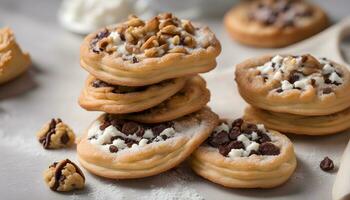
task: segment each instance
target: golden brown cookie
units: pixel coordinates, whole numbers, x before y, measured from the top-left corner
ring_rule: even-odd
[[[328,24],[328,20],[327,16],[323,10],[317,6],[312,4],[307,1],[299,0],[289,1],[291,0],[256,0],[254,1],[242,1],[239,5],[234,7],[225,15],[224,22],[226,28],[232,38],[244,44],[259,47],[282,47],[299,41],[309,37],[321,31],[326,28]]]
[[[157,16],[148,21],[144,21],[135,16],[131,16],[128,21],[107,27],[91,34],[86,37],[81,47],[80,54],[80,62],[83,68],[99,79],[111,84],[131,86],[142,86],[157,83],[164,80],[206,72],[212,70],[216,65],[216,58],[221,51],[221,47],[213,32],[207,27],[195,24],[187,20],[181,20],[169,13],[165,13]]]
[[[81,189],[83,188],[85,183],[85,179],[84,175],[78,166],[74,163],[68,159],[66,159],[59,162],[55,162],[51,165],[49,167],[44,173],[43,176],[44,176],[44,180],[51,190],[56,191],[62,192],[66,192],[71,191],[77,189]]]
[[[208,108],[204,108],[197,112],[169,122],[157,124],[143,124],[128,120],[122,120],[115,116],[108,114],[101,115],[88,129],[79,142],[77,148],[80,164],[90,172],[99,176],[115,179],[128,179],[145,177],[155,175],[161,173],[174,167],[184,160],[206,139],[217,124],[218,116]]]
[[[316,58],[311,55],[307,54],[302,56],[285,55],[265,56],[246,60],[236,66],[235,78],[241,95],[252,106],[271,111],[309,116],[327,115],[342,111],[350,106],[350,73],[347,67],[343,66],[325,58]]]
[[[188,80],[184,88],[174,95],[165,101],[158,105],[152,108],[140,112],[122,115],[120,116],[121,118],[133,120],[145,123],[157,123],[164,122],[176,119],[183,116],[199,110],[205,106],[209,102],[210,98],[210,91],[206,87],[206,83],[204,79],[199,76],[196,76]]]
[[[93,76],[89,76],[85,83],[85,85],[79,99],[79,104],[87,110],[94,111],[103,111],[109,113],[115,114],[119,114],[135,112],[142,111],[155,106],[159,104],[170,97],[183,88],[186,82],[187,78],[183,77],[174,79],[166,80],[156,84],[147,86],[132,87],[124,86],[112,85],[97,79]]]
[[[248,121],[265,124],[269,128],[280,131],[286,133],[300,134],[309,135],[323,135],[334,134],[345,130],[350,128],[350,107],[344,110],[333,114],[328,115],[316,116],[305,116],[290,114],[273,112],[249,106],[245,109],[244,118]]]
[[[293,173],[296,167],[296,159],[292,142],[285,136],[275,131],[265,129],[264,125],[260,124],[253,124],[245,122],[241,119],[234,120],[236,121],[224,120],[215,129],[207,141],[200,146],[190,157],[190,163],[192,168],[196,173],[204,178],[221,185],[232,188],[270,188],[278,186],[287,181]]]
[[[23,73],[27,70],[31,63],[30,57],[28,53],[23,53],[22,51],[16,42],[15,37],[12,30],[8,28],[2,28],[0,31],[0,84],[7,82],[15,78]]]
[[[44,125],[43,127],[37,134],[38,141],[42,144],[45,149],[56,149],[70,147],[74,144],[75,139],[75,135],[69,126],[64,123],[63,123],[61,119],[57,118],[58,119],[53,119],[49,122]]]

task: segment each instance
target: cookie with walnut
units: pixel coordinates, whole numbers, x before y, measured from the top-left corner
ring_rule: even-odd
[[[221,51],[221,47],[213,32],[208,27],[193,23],[187,20],[181,20],[169,13],[163,13],[147,21],[142,20],[135,16],[130,16],[128,21],[107,27],[91,34],[86,37],[80,49],[81,54],[80,59],[81,66],[91,74],[99,79],[111,84],[131,86],[140,86],[153,84],[168,79],[201,73],[212,70],[216,65],[216,58]]]
[[[203,108],[202,110],[172,121],[155,124],[144,124],[129,120],[123,120],[114,115],[108,114],[103,114],[94,122],[93,122],[77,145],[77,149],[79,160],[82,166],[92,173],[103,177],[115,179],[125,179],[140,178],[159,174],[176,166],[184,160],[206,139],[217,124],[218,116],[208,108]]]
[[[307,135],[325,135],[334,134],[346,130],[350,128],[350,107],[342,111],[328,115],[314,116],[305,116],[283,113],[278,113],[265,110],[254,107],[248,106],[245,110],[244,114],[244,118],[249,121],[257,123],[263,123],[268,127],[272,129],[280,131],[284,133],[289,133]]]
[[[31,61],[29,54],[23,52],[17,43],[13,31],[9,28],[2,28],[0,31],[0,84],[7,82],[17,77],[25,72],[30,67]]]
[[[157,123],[164,122],[176,119],[199,110],[205,106],[209,102],[210,98],[210,91],[206,87],[206,83],[204,79],[200,76],[196,76],[189,79],[186,84],[184,88],[168,99],[156,106],[146,110],[139,112],[121,115],[120,116],[121,118],[133,120],[138,121],[144,123]]]
[[[350,73],[347,67],[325,58],[316,58],[311,55],[308,54],[304,55],[286,55],[264,56],[247,60],[241,63],[236,66],[235,77],[240,94],[251,105],[262,109],[277,112],[308,116],[312,116],[327,115],[341,111],[350,107],[350,94],[346,91],[350,91]]]
[[[283,47],[307,38],[321,31],[327,27],[328,23],[328,18],[325,12],[319,7],[303,0],[254,0],[252,1],[242,1],[239,5],[234,7],[225,15],[224,22],[226,28],[232,38],[244,44],[259,47]]]
[[[117,114],[129,113],[142,111],[155,106],[159,104],[175,94],[176,93],[183,88],[187,80],[186,77],[167,80],[152,85],[135,87],[115,85],[109,84],[92,76],[89,76],[86,81],[82,92],[79,98],[79,105],[89,111],[103,111],[108,113]]]
[[[276,131],[266,129],[263,124],[254,124],[246,122],[241,119],[233,120],[221,120],[220,124],[215,128],[211,135],[190,157],[190,164],[195,173],[215,183],[232,188],[270,188],[278,186],[287,181],[293,173],[297,164],[292,142],[285,136]]]

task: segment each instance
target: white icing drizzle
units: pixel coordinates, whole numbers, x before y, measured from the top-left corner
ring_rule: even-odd
[[[91,126],[88,132],[88,137],[91,144],[97,145],[103,150],[110,153],[109,148],[112,144],[113,145],[118,148],[118,152],[125,149],[130,149],[125,142],[125,140],[118,138],[113,140],[113,141],[110,145],[109,143],[112,137],[119,136],[126,139],[131,139],[136,141],[139,143],[134,143],[130,148],[134,149],[146,146],[148,142],[154,139],[152,142],[158,142],[165,141],[162,136],[166,136],[166,139],[174,137],[176,133],[177,133],[173,127],[166,128],[156,137],[151,129],[145,129],[144,136],[140,137],[135,134],[129,135],[124,134],[112,125],[108,126],[102,131],[100,130],[101,122],[96,120]]]

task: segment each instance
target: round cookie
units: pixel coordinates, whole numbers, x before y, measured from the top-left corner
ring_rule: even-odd
[[[80,60],[81,66],[91,74],[99,79],[111,84],[130,86],[142,86],[157,83],[164,80],[211,71],[216,65],[216,58],[221,51],[221,47],[213,32],[207,27],[194,24],[187,20],[181,20],[169,13],[165,13],[159,15],[148,21],[144,21],[132,15],[126,22],[107,27],[96,32],[89,34],[85,39],[81,47],[80,54],[81,52]]]
[[[236,66],[235,77],[241,96],[251,105],[266,110],[285,113],[308,116],[312,116],[327,115],[342,111],[350,106],[350,72],[346,67],[325,58],[316,58],[308,54],[307,55],[295,56],[287,55],[265,56],[246,60]]]
[[[121,118],[133,120],[144,123],[157,123],[164,122],[176,119],[183,116],[199,110],[205,106],[209,102],[210,98],[210,91],[206,87],[206,83],[204,79],[199,76],[196,76],[188,80],[184,88],[174,95],[160,104],[156,106],[146,110],[140,112],[122,115],[120,116]]]
[[[286,133],[301,134],[306,135],[325,135],[334,134],[345,130],[350,128],[350,107],[344,110],[333,114],[320,116],[304,116],[267,111],[262,109],[256,108],[250,106],[245,109],[244,119],[256,123],[263,123],[268,127],[272,129],[280,131]]]
[[[142,111],[155,106],[159,104],[170,97],[183,88],[186,82],[187,78],[179,78],[167,80],[161,82],[153,85],[145,86],[133,87],[113,85],[107,83],[97,79],[93,76],[89,76],[86,81],[84,88],[79,98],[79,104],[87,110],[94,111],[103,111],[108,113],[117,114],[136,112]]]
[[[0,84],[7,82],[17,77],[22,74],[27,70],[31,63],[30,57],[28,53],[23,53],[22,51],[16,42],[15,37],[12,30],[8,28],[2,28],[0,31]]]
[[[208,108],[204,108],[199,111],[173,121],[159,124],[142,124],[132,121],[119,119],[115,116],[108,114],[101,115],[89,128],[77,145],[77,149],[79,160],[83,167],[92,173],[103,177],[115,179],[125,179],[140,178],[155,175],[161,173],[174,167],[184,160],[206,139],[217,124],[218,116]]]
[[[281,47],[294,43],[309,37],[321,31],[326,28],[328,24],[328,20],[327,16],[323,10],[317,6],[312,4],[307,1],[299,0],[292,1],[288,0],[257,0],[253,1],[244,1],[230,10],[225,16],[224,21],[225,26],[232,38],[244,44],[259,47],[266,47],[270,48]]]
[[[296,167],[297,162],[292,143],[287,137],[275,131],[265,129],[264,125],[260,124],[255,125],[245,122],[240,118],[232,122],[228,120],[223,120],[219,126],[217,126],[207,141],[200,146],[190,157],[190,164],[194,172],[206,179],[226,187],[235,188],[270,188],[278,186],[287,181],[293,173]]]

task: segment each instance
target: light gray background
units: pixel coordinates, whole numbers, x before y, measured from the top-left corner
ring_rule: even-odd
[[[334,174],[326,174],[319,176],[313,171],[318,170],[318,154],[331,155],[338,164],[340,153],[347,143],[342,136],[320,137],[316,138],[302,137],[292,137],[298,151],[310,152],[299,158],[299,164],[297,172],[287,184],[279,188],[271,190],[229,190],[213,184],[195,176],[184,166],[159,176],[137,180],[119,182],[106,180],[93,176],[84,171],[87,177],[87,186],[85,190],[76,193],[62,194],[51,192],[43,183],[41,173],[51,162],[65,158],[76,160],[75,150],[44,151],[34,139],[35,132],[48,120],[53,117],[60,117],[65,121],[70,124],[77,134],[81,134],[86,127],[99,113],[87,112],[80,108],[76,102],[84,80],[87,74],[79,66],[79,46],[83,37],[69,33],[58,25],[56,16],[60,1],[46,0],[0,0],[0,26],[10,26],[15,32],[18,41],[24,50],[29,51],[32,57],[34,64],[29,73],[10,83],[0,87],[0,199],[64,199],[68,198],[83,199],[125,199],[146,197],[162,199],[164,192],[169,191],[169,198],[178,196],[185,191],[199,194],[207,199],[253,199],[258,198],[281,199],[299,199],[303,196],[309,199],[330,199],[330,192]],[[213,73],[229,68],[243,59],[242,55],[249,52],[253,55],[264,53],[270,50],[257,50],[241,46],[233,42],[229,39],[222,26],[221,19],[200,19],[215,31],[223,46],[223,51],[218,60],[218,67]],[[347,15],[350,4],[348,0],[317,1],[324,9],[328,11],[333,20],[337,21]],[[232,115],[238,118],[244,106],[243,100],[238,99],[225,106],[232,107],[236,112]],[[237,93],[232,81],[222,81],[226,83],[220,89]],[[215,100],[220,101],[215,95],[218,89],[209,84]],[[328,142],[340,144],[334,149],[328,150]],[[311,144],[307,149],[297,148],[306,143]],[[226,79],[232,79],[232,74],[227,74]],[[300,182],[311,183],[301,185]],[[315,162],[310,166],[310,160]],[[180,178],[174,178],[178,173]],[[320,146],[324,148],[315,148]]]

